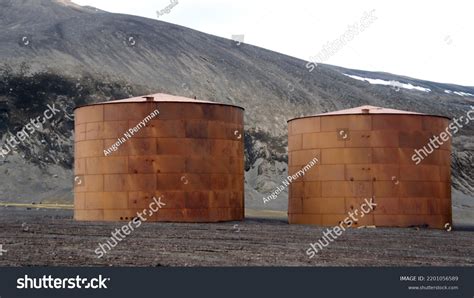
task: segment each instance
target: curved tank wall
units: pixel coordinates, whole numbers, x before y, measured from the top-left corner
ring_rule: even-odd
[[[235,106],[214,103],[161,94],[157,94],[146,97],[107,102],[82,107],[75,109],[75,185],[74,218],[78,220],[101,221],[129,221],[137,217],[137,212],[145,210],[146,221],[199,222],[210,222],[240,220],[244,218],[243,109]],[[161,203],[157,212],[150,211],[157,209],[158,202],[149,207],[154,200]]]
[[[405,227],[414,226],[425,226],[442,229],[447,223],[451,224],[451,197],[450,158],[451,146],[450,139],[441,145],[429,146],[430,138],[442,134],[449,125],[449,118],[380,108],[369,106],[354,109],[289,120],[288,154],[289,158],[289,175],[295,174],[316,157],[319,162],[290,184],[288,214],[290,224],[313,224],[325,226],[345,225],[344,220],[368,199],[372,198],[376,205],[373,210],[362,216],[361,212],[353,216],[352,227],[373,225]],[[416,149],[423,158],[414,157]]]

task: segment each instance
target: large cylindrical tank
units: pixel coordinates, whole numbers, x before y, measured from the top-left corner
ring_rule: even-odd
[[[339,225],[367,199],[373,198],[376,205],[373,210],[362,216],[360,212],[352,227],[373,225],[378,226],[394,226],[398,227],[423,226],[442,228],[452,222],[451,207],[451,192],[450,161],[451,143],[448,131],[449,118],[368,106],[288,120],[289,137],[288,141],[289,175],[294,175],[304,168],[315,157],[318,164],[306,168],[304,175],[297,175],[289,186],[289,196],[288,215],[290,224],[312,224],[326,226]],[[442,135],[445,142],[430,144],[430,138]]]
[[[243,109],[236,106],[192,99],[163,94],[155,94],[147,96],[106,102],[80,107],[75,110],[75,183],[74,218],[78,220],[99,221],[129,221],[137,217],[137,213],[149,208],[154,201],[161,202],[159,210],[152,213],[148,211],[146,221],[197,222],[209,222],[242,220],[244,216],[244,165],[243,142]],[[158,202],[151,208],[156,210]]]

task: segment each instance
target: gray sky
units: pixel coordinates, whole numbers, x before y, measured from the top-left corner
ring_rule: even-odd
[[[373,1],[369,0],[348,1],[336,0],[325,1],[311,0],[278,1],[256,0],[223,1],[213,0],[174,0],[177,4],[159,17],[157,13],[167,8],[173,0],[73,0],[76,4],[93,6],[106,11],[135,15],[161,20],[230,39],[232,35],[244,34],[244,42],[306,60],[311,60],[351,68],[374,71],[383,71],[433,81],[474,86],[474,77],[469,71],[474,68],[474,41],[473,37],[474,21],[473,13],[474,2],[465,0],[452,1],[424,0]],[[369,21],[363,19],[366,12],[373,12]],[[337,44],[333,42],[350,35]],[[366,25],[356,28],[362,21]]]

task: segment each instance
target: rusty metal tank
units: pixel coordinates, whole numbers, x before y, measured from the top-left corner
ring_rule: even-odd
[[[359,213],[351,227],[366,226],[408,227],[413,226],[426,226],[434,228],[442,228],[452,222],[451,207],[451,185],[450,164],[451,142],[448,132],[449,118],[370,106],[362,107],[288,120],[288,141],[289,175],[293,175],[305,167],[312,158],[317,158],[318,163],[292,182],[289,186],[289,196],[288,215],[290,224],[312,224],[326,226],[338,226],[367,199],[373,198],[376,205],[373,210],[363,216]],[[448,135],[448,140],[429,146],[431,137]]]
[[[146,211],[146,221],[195,222],[211,222],[241,220],[244,216],[244,165],[243,142],[243,108],[235,106],[162,94],[155,94],[147,96],[106,102],[80,107],[75,110],[75,180],[74,219],[88,221],[129,221],[137,217],[137,212],[150,209],[150,204],[156,201],[162,204],[155,203],[151,209],[159,211]]]

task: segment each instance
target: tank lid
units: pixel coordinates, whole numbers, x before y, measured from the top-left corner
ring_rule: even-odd
[[[107,104],[130,103],[136,103],[153,102],[157,103],[164,102],[171,102],[192,103],[196,103],[213,104],[231,106],[243,109],[242,107],[230,104],[209,101],[189,98],[185,97],[172,95],[163,93],[157,93],[155,94],[145,95],[141,96],[123,99],[94,103],[86,105],[84,106],[95,105]],[[75,107],[78,108],[80,107]]]
[[[415,115],[430,116],[441,117],[445,118],[450,119],[449,117],[436,115],[432,115],[402,110],[392,109],[374,106],[368,105],[365,105],[354,108],[348,109],[331,112],[313,115],[293,118],[287,121],[289,121],[301,118],[314,117],[325,116],[348,115],[356,115],[385,114],[408,115]]]

